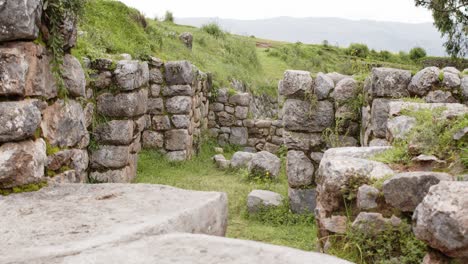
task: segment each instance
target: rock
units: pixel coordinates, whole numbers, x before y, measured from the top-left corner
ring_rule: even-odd
[[[315,82],[315,86],[314,91],[316,95],[318,100],[323,100],[328,98],[330,94],[330,93],[334,88],[334,81],[328,76],[320,72],[319,74],[318,72]]]
[[[265,263],[278,264],[313,263],[346,264],[351,263],[332,256],[314,252],[302,251],[290,248],[249,241],[202,235],[180,234],[168,234],[170,235],[154,236],[134,241],[122,242],[113,245],[109,245],[101,249],[95,249],[71,256],[64,257],[65,260],[59,259],[60,263],[65,263],[76,264],[85,262],[90,259],[96,259],[99,264],[107,263],[124,264],[133,264],[142,262],[128,256],[143,256],[144,263],[179,264],[187,263],[200,264],[206,264],[223,263],[227,264],[248,263]],[[157,251],[152,252],[151,248],[158,247]]]
[[[235,111],[235,117],[239,118],[240,119],[246,119],[248,116],[249,108],[247,107],[240,106],[236,106]]]
[[[147,62],[142,62],[134,60],[124,60],[118,62],[114,74],[116,82],[122,91],[130,91],[144,86],[148,86],[149,80],[149,70]]]
[[[29,42],[8,42],[0,45],[0,96],[21,96],[23,97],[38,96],[50,99],[57,96],[57,86],[51,70],[51,56],[45,47]],[[5,11],[4,8],[0,13]]]
[[[466,76],[462,78],[461,85],[460,90],[461,88],[461,93],[462,97],[466,103],[468,100],[468,76]]]
[[[217,93],[216,101],[223,104],[228,102],[229,96],[228,89],[226,88],[222,88],[218,90],[218,95]]]
[[[385,138],[387,133],[387,121],[389,117],[389,105],[390,101],[386,99],[375,99],[372,104],[371,115],[371,124],[373,135],[380,138]]]
[[[176,96],[170,98],[166,100],[166,108],[169,113],[174,114],[189,114],[192,107],[192,101],[191,97],[187,96]]]
[[[213,159],[215,162],[218,168],[223,169],[228,169],[230,165],[230,161],[225,158],[224,155],[220,154],[218,154],[214,156]]]
[[[339,156],[331,157],[326,151],[319,168],[316,178],[318,195],[317,199],[325,211],[329,213],[341,208],[343,206],[343,191],[355,191],[349,186],[350,182],[357,181],[362,182],[369,181],[373,179],[379,179],[393,175],[395,173],[386,165],[379,162],[363,159],[344,156]]]
[[[183,128],[188,129],[190,125],[190,116],[186,115],[173,115],[171,118],[173,124],[175,128],[181,129]]]
[[[345,78],[336,84],[336,86],[332,94],[332,96],[338,104],[339,103],[344,103],[352,99],[356,96],[357,90],[357,84],[355,80],[351,78]]]
[[[294,96],[302,96],[306,93],[312,92],[313,80],[309,72],[306,71],[288,70],[284,73],[284,77],[282,81],[282,85],[280,87],[279,94],[283,96],[289,97]]]
[[[322,134],[318,133],[311,134],[309,133],[305,133],[289,132],[285,131],[283,135],[284,143],[284,144],[288,149],[308,151],[311,149],[319,147],[324,143],[322,136]]]
[[[220,236],[225,234],[227,223],[227,197],[225,193],[188,191],[159,185],[129,184],[104,184],[92,185],[68,184],[59,186],[43,188],[39,192],[18,194],[2,198],[0,205],[2,214],[0,218],[0,230],[3,238],[9,241],[8,245],[3,246],[0,253],[0,262],[5,263],[58,263],[56,258],[73,255],[106,245],[135,241],[166,233],[178,232],[201,233]],[[8,231],[13,225],[19,228],[13,233]],[[34,235],[32,230],[41,230],[41,236]],[[75,217],[63,217],[66,212]],[[40,249],[44,247],[51,248],[47,252]],[[100,258],[104,264],[108,261]],[[138,218],[138,225],[134,224]]]
[[[44,174],[44,168],[47,162],[46,149],[46,143],[41,139],[34,141],[30,140],[16,143],[6,143],[0,146],[0,188],[10,188],[30,184],[37,183],[43,180]],[[0,204],[6,199],[1,199]]]
[[[241,127],[232,127],[231,129],[231,133],[229,141],[231,144],[238,145],[246,145],[247,143],[248,136],[248,132],[247,128]]]
[[[247,152],[239,151],[235,153],[234,154],[231,159],[231,167],[234,168],[238,169],[239,168],[248,167],[249,162],[250,162],[254,155],[253,153]]]
[[[332,126],[334,122],[334,113],[333,104],[327,101],[319,101],[316,106],[312,107],[310,102],[294,99],[287,99],[283,107],[284,114],[283,118],[285,129],[292,131],[317,132],[321,132],[327,128]]]
[[[407,136],[409,134],[416,124],[416,120],[414,117],[404,116],[397,116],[399,117],[392,118],[388,120],[387,125],[387,135],[386,137],[389,142],[391,142],[396,139],[405,139]]]
[[[350,78],[351,76],[341,74],[336,72],[331,72],[333,73],[328,73],[325,75],[332,79],[335,85],[335,87],[337,83],[346,78]]]
[[[112,73],[109,71],[100,72],[100,73],[96,75],[91,75],[92,79],[92,85],[96,88],[100,90],[102,90],[106,89],[110,87],[113,81],[112,77]]]
[[[93,123],[95,107],[96,106],[92,103],[87,103],[83,111],[84,111],[85,124],[87,128],[90,128]]]
[[[466,137],[467,134],[468,136],[468,127],[466,127],[458,131],[453,135],[453,139],[457,141],[458,141]]]
[[[229,103],[232,104],[239,106],[249,106],[250,102],[250,94],[248,93],[238,93],[229,97]]]
[[[195,73],[194,68],[190,62],[186,61],[171,61],[166,63],[165,64],[165,77],[167,85],[180,85],[189,84],[189,86],[193,82],[195,77]]]
[[[420,155],[412,159],[412,161],[422,163],[445,163],[444,161],[440,160],[435,156],[431,155]]]
[[[34,100],[23,100],[25,101],[13,102],[0,102],[0,143],[5,142],[23,140],[32,137],[35,133],[41,121],[41,113],[37,107]]]
[[[374,97],[381,97],[400,98],[409,96],[407,88],[411,80],[411,72],[406,70],[402,70],[389,68],[373,68],[371,75],[371,87],[369,93]]]
[[[4,1],[0,2],[0,25],[2,25],[0,29],[0,42],[16,40],[35,40],[38,36],[42,13],[42,1],[38,0],[28,0],[26,1]]]
[[[97,98],[97,108],[99,113],[106,116],[113,117],[134,117],[142,115],[147,112],[147,108],[148,92],[145,88],[134,92],[126,93],[121,93],[114,95],[109,93],[105,93],[101,95]]]
[[[153,84],[162,85],[164,82],[164,78],[163,74],[159,68],[151,68],[149,71],[149,82]],[[160,92],[156,93],[159,94],[159,93]]]
[[[189,145],[189,140],[190,140],[188,131],[184,129],[181,129],[177,130],[172,130],[165,132],[165,136],[166,142],[165,147],[167,150],[174,151],[186,150]]]
[[[211,104],[211,109],[215,112],[219,112],[224,111],[224,104],[220,103],[215,103]]]
[[[439,83],[439,78],[440,70],[436,67],[429,67],[424,69],[419,72],[413,77],[409,86],[408,87],[409,92],[413,95],[422,96],[426,95],[430,90]]]
[[[360,210],[369,210],[374,209],[378,207],[377,200],[379,196],[380,191],[376,188],[368,185],[363,185],[359,187],[357,195],[357,205]]]
[[[90,172],[89,177],[91,182],[102,184],[103,183],[127,183],[132,182],[135,177],[136,177],[136,173],[134,169],[130,166],[126,166],[126,167],[119,169],[109,170],[101,172],[100,171],[96,171]]]
[[[173,85],[171,86],[167,86],[163,88],[162,92],[163,96],[169,97],[178,96],[192,96],[194,95],[194,91],[190,85]]]
[[[446,173],[428,172],[408,172],[406,173],[400,173],[385,181],[383,185],[383,191],[386,202],[396,208],[405,212],[410,212],[414,211],[418,204],[421,202],[428,192],[430,187],[437,184],[441,181],[452,181],[452,176]]]
[[[457,68],[453,67],[446,67],[441,70],[445,73],[450,73],[459,75],[461,73]]]
[[[403,102],[399,101],[389,101],[388,104],[388,116],[397,116],[402,114],[406,110],[410,110],[415,111],[423,109],[427,109],[434,110],[442,108],[444,109],[441,114],[441,118],[448,118],[448,119],[452,118],[468,113],[468,107],[462,104],[450,103],[451,104],[443,103],[430,103],[432,104],[424,103]]]
[[[267,142],[268,143],[265,143],[263,150],[267,151],[273,154],[277,154],[280,149],[280,146]]]
[[[124,167],[128,165],[130,160],[130,148],[131,147],[127,146],[100,145],[97,150],[92,151],[91,156],[91,168],[96,169],[119,169]]]
[[[347,229],[347,217],[345,216],[332,216],[329,218],[324,218],[319,220],[325,229],[328,231],[339,234],[345,234]]]
[[[378,147],[389,146],[391,145],[387,140],[383,139],[376,138],[376,139],[371,140],[369,144],[370,147]]]
[[[314,171],[314,166],[307,156],[301,151],[296,151],[292,150],[287,152],[287,171],[288,183],[291,188],[298,188],[307,186],[311,185],[313,181]]]
[[[69,54],[64,55],[63,67],[62,65],[63,71],[63,77],[65,85],[70,95],[76,97],[86,97],[86,80],[84,72],[82,67],[80,63],[76,58]]]
[[[247,209],[250,214],[256,213],[257,212],[265,208],[278,207],[280,206],[283,200],[283,197],[279,194],[274,192],[263,190],[252,190],[254,191],[250,192],[247,198]]]
[[[68,150],[63,150],[59,152],[48,157],[47,165],[47,169],[54,171],[59,171],[65,167],[68,167],[73,170],[67,173],[66,173],[60,177],[54,176],[53,183],[83,183],[87,181],[87,177],[88,175],[87,171],[89,163],[89,158],[87,150],[75,149],[70,149]]]
[[[423,99],[428,103],[457,103],[458,101],[459,100],[455,99],[449,91],[445,91],[437,90],[436,91],[432,91],[428,93],[428,95]]]
[[[168,116],[166,115],[156,115],[158,116],[154,116],[152,120],[152,126],[154,130],[159,131],[163,131],[171,129],[171,124]]]
[[[64,51],[69,52],[71,48],[75,47],[77,42],[78,32],[77,27],[78,17],[70,12],[66,13],[65,14],[65,15],[62,21],[61,20],[60,30],[63,40],[63,49]],[[41,30],[43,34],[44,35],[42,36],[50,34],[48,33],[50,32],[44,33],[44,27],[42,27]],[[47,39],[45,39],[45,42],[47,42]]]
[[[397,217],[393,216],[389,219],[383,217],[381,213],[376,213],[360,212],[352,224],[352,228],[356,229],[365,234],[374,236],[392,227],[398,227],[403,222]]]
[[[162,133],[146,130],[145,132],[144,130],[142,137],[143,143],[143,147],[149,149],[160,149],[164,147],[164,136]]]
[[[277,178],[279,174],[281,165],[281,160],[275,155],[265,151],[260,151],[262,152],[255,153],[250,163],[248,168],[250,174],[252,174],[273,179]]]
[[[423,264],[450,264],[450,258],[436,251],[432,250],[430,250],[424,257],[422,263]]]
[[[448,88],[458,88],[461,84],[461,80],[459,74],[460,73],[443,72],[444,78],[442,82],[442,85]]]
[[[86,125],[86,122],[83,109],[79,103],[73,100],[69,100],[66,102],[60,99],[43,111],[43,119],[41,123],[42,134],[46,138],[48,143],[52,146],[57,146],[61,148],[72,147],[76,146],[82,142],[85,138],[89,136]]]
[[[180,162],[184,161],[188,158],[187,151],[183,150],[184,151],[172,151],[167,153],[166,156],[167,159],[172,162]]]
[[[99,71],[111,71],[114,67],[114,63],[111,59],[105,58],[100,58],[93,60],[91,63],[91,68],[95,69]]]
[[[218,121],[219,125],[227,127],[233,126],[236,124],[236,120],[235,116],[226,112],[222,112],[218,113]]]
[[[128,145],[132,142],[133,138],[134,126],[134,122],[131,120],[113,120],[106,123],[101,124],[97,126],[94,132],[95,139],[101,144],[116,145]]]
[[[191,50],[192,49],[193,41],[193,35],[189,32],[183,32],[179,37],[179,38],[187,48]]]
[[[446,255],[455,258],[464,258],[468,257],[468,227],[467,223],[468,209],[468,195],[468,182],[452,181],[443,181],[438,184],[431,187],[422,201],[417,207],[413,215],[413,231],[416,237],[426,243],[431,247],[440,251]]]
[[[321,161],[324,155],[324,153],[320,152],[312,152],[310,155],[311,160],[316,164],[320,164]]]
[[[316,189],[297,189],[289,188],[288,191],[289,201],[290,207],[292,212],[298,214],[313,214],[316,207]]]
[[[162,98],[148,98],[147,103],[147,113],[153,115],[160,115],[164,114],[164,102]]]
[[[374,156],[383,152],[387,151],[391,147],[344,147],[342,148],[335,148],[329,149],[325,152],[322,160],[325,159],[329,159],[339,157],[348,157],[364,159],[368,159]]]
[[[148,61],[148,64],[153,67],[161,68],[164,64],[164,63],[161,59],[153,57],[150,57]]]

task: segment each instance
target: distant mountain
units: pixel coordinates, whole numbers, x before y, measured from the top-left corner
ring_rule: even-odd
[[[446,55],[443,46],[443,40],[440,34],[431,23],[421,23],[415,24],[409,23],[389,22],[385,22],[365,20],[350,20],[338,18],[304,18],[278,17],[276,18],[257,20],[242,20],[211,18],[177,18],[175,23],[195,26],[199,27],[204,24],[211,22],[216,22],[224,29],[232,33],[243,35],[253,35],[257,37],[281,41],[311,43],[322,43],[323,40],[328,40],[329,44],[345,47],[352,43],[366,43],[371,49],[382,50],[386,50],[397,52],[402,50],[407,52],[412,48],[416,46],[420,46],[424,48],[429,55],[440,56]]]

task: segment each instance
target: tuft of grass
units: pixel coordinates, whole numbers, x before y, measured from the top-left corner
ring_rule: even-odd
[[[223,38],[225,35],[224,31],[223,31],[217,23],[210,23],[208,24],[202,25],[201,30],[205,31],[207,33],[216,38]]]
[[[246,209],[246,203],[247,195],[254,189],[270,190],[281,194],[287,199],[288,186],[284,166],[278,181],[261,182],[257,181],[245,181],[242,176],[242,172],[229,170],[225,171],[218,170],[211,159],[215,154],[214,149],[216,143],[209,141],[203,143],[198,156],[189,161],[173,163],[165,159],[163,154],[153,151],[145,150],[140,153],[138,164],[138,175],[136,182],[168,185],[184,189],[207,191],[217,191],[227,193],[229,202],[228,237],[251,240],[292,247],[304,250],[314,250],[316,246],[316,229],[313,218],[293,215],[285,205],[272,211],[265,211],[256,216],[248,216]],[[228,158],[235,152],[236,146],[224,149],[224,155]]]

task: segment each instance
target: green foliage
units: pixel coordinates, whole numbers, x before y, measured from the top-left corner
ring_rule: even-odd
[[[165,22],[174,23],[174,16],[172,12],[168,11],[166,11],[164,18],[163,22],[164,21]]]
[[[427,250],[427,246],[421,241],[417,240],[411,230],[411,226],[404,221],[399,228],[388,226],[386,230],[376,235],[372,235],[364,233],[352,228],[348,228],[348,232],[342,236],[338,235],[330,238],[332,245],[328,253],[357,263],[387,263],[420,264]]]
[[[367,46],[368,45],[357,43],[351,43],[346,52],[348,55],[363,58],[367,58],[369,54],[369,50]]]
[[[285,202],[281,206],[270,208],[272,207],[263,207],[257,212],[253,214],[245,213],[245,217],[250,220],[256,221],[267,224],[275,226],[279,226],[304,225],[308,225],[312,227],[315,221],[314,214],[295,214],[290,211],[289,203]]]
[[[208,24],[202,25],[201,30],[202,30],[216,38],[223,38],[225,34],[224,32],[217,23],[210,23]]]
[[[28,192],[34,192],[39,190],[47,186],[47,182],[40,182],[40,183],[24,185],[11,188],[4,189],[0,189],[0,196],[4,196],[12,194]]]
[[[291,214],[285,206],[271,212],[266,212],[257,217],[247,217],[246,196],[255,189],[271,190],[287,197],[288,189],[287,177],[283,166],[278,181],[272,182],[247,182],[242,179],[242,171],[220,171],[213,162],[211,158],[215,155],[214,148],[218,145],[212,141],[204,141],[198,156],[189,161],[178,163],[172,163],[166,160],[163,154],[153,151],[144,150],[139,154],[137,182],[169,185],[184,189],[225,192],[228,196],[228,223],[227,236],[232,238],[245,239],[292,247],[310,251],[315,249],[316,237],[316,229],[311,216],[299,217]],[[235,151],[236,147],[229,148],[223,147],[225,157],[229,159]]]
[[[416,48],[412,48],[409,53],[409,57],[414,61],[418,61],[423,58],[427,55],[425,50],[423,48],[419,47],[414,47]]]
[[[47,142],[46,145],[46,152],[47,156],[49,156],[53,155],[57,153],[62,150],[57,146],[53,146]]]

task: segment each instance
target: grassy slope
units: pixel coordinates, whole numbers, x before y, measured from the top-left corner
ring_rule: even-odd
[[[222,37],[217,38],[200,29],[188,26],[184,26],[142,18],[138,11],[127,7],[120,2],[107,0],[90,0],[85,9],[84,16],[80,24],[80,34],[77,47],[73,52],[76,57],[81,58],[85,56],[93,58],[129,53],[136,58],[141,58],[149,55],[159,57],[165,60],[189,60],[202,70],[214,73],[215,87],[228,86],[232,78],[245,81],[254,93],[267,93],[276,96],[277,84],[286,69],[308,70],[315,73],[319,71],[327,72],[336,71],[347,74],[366,74],[369,70],[369,65],[380,65],[407,68],[414,71],[418,69],[406,56],[391,54],[383,58],[379,52],[371,52],[365,61],[345,54],[347,50],[330,46],[316,45],[294,44],[234,35],[227,33]],[[183,32],[191,32],[195,38],[192,53],[179,41],[178,35]],[[256,43],[266,44],[261,47],[256,47]]]
[[[249,218],[246,212],[246,198],[249,192],[255,189],[266,189],[280,193],[287,198],[287,183],[284,166],[279,181],[272,183],[256,183],[248,181],[243,177],[241,172],[221,171],[216,168],[211,159],[215,154],[213,150],[214,144],[208,143],[203,145],[200,155],[189,161],[181,163],[171,163],[165,160],[161,154],[153,151],[144,151],[139,155],[138,168],[138,176],[135,182],[169,185],[184,189],[207,191],[218,191],[227,193],[229,205],[228,237],[252,240],[293,247],[305,250],[314,250],[316,245],[316,231],[314,222],[311,218],[301,217],[293,222],[278,224],[278,221],[285,221],[297,217],[288,212],[282,211],[265,220]],[[225,157],[230,157],[229,152]]]

